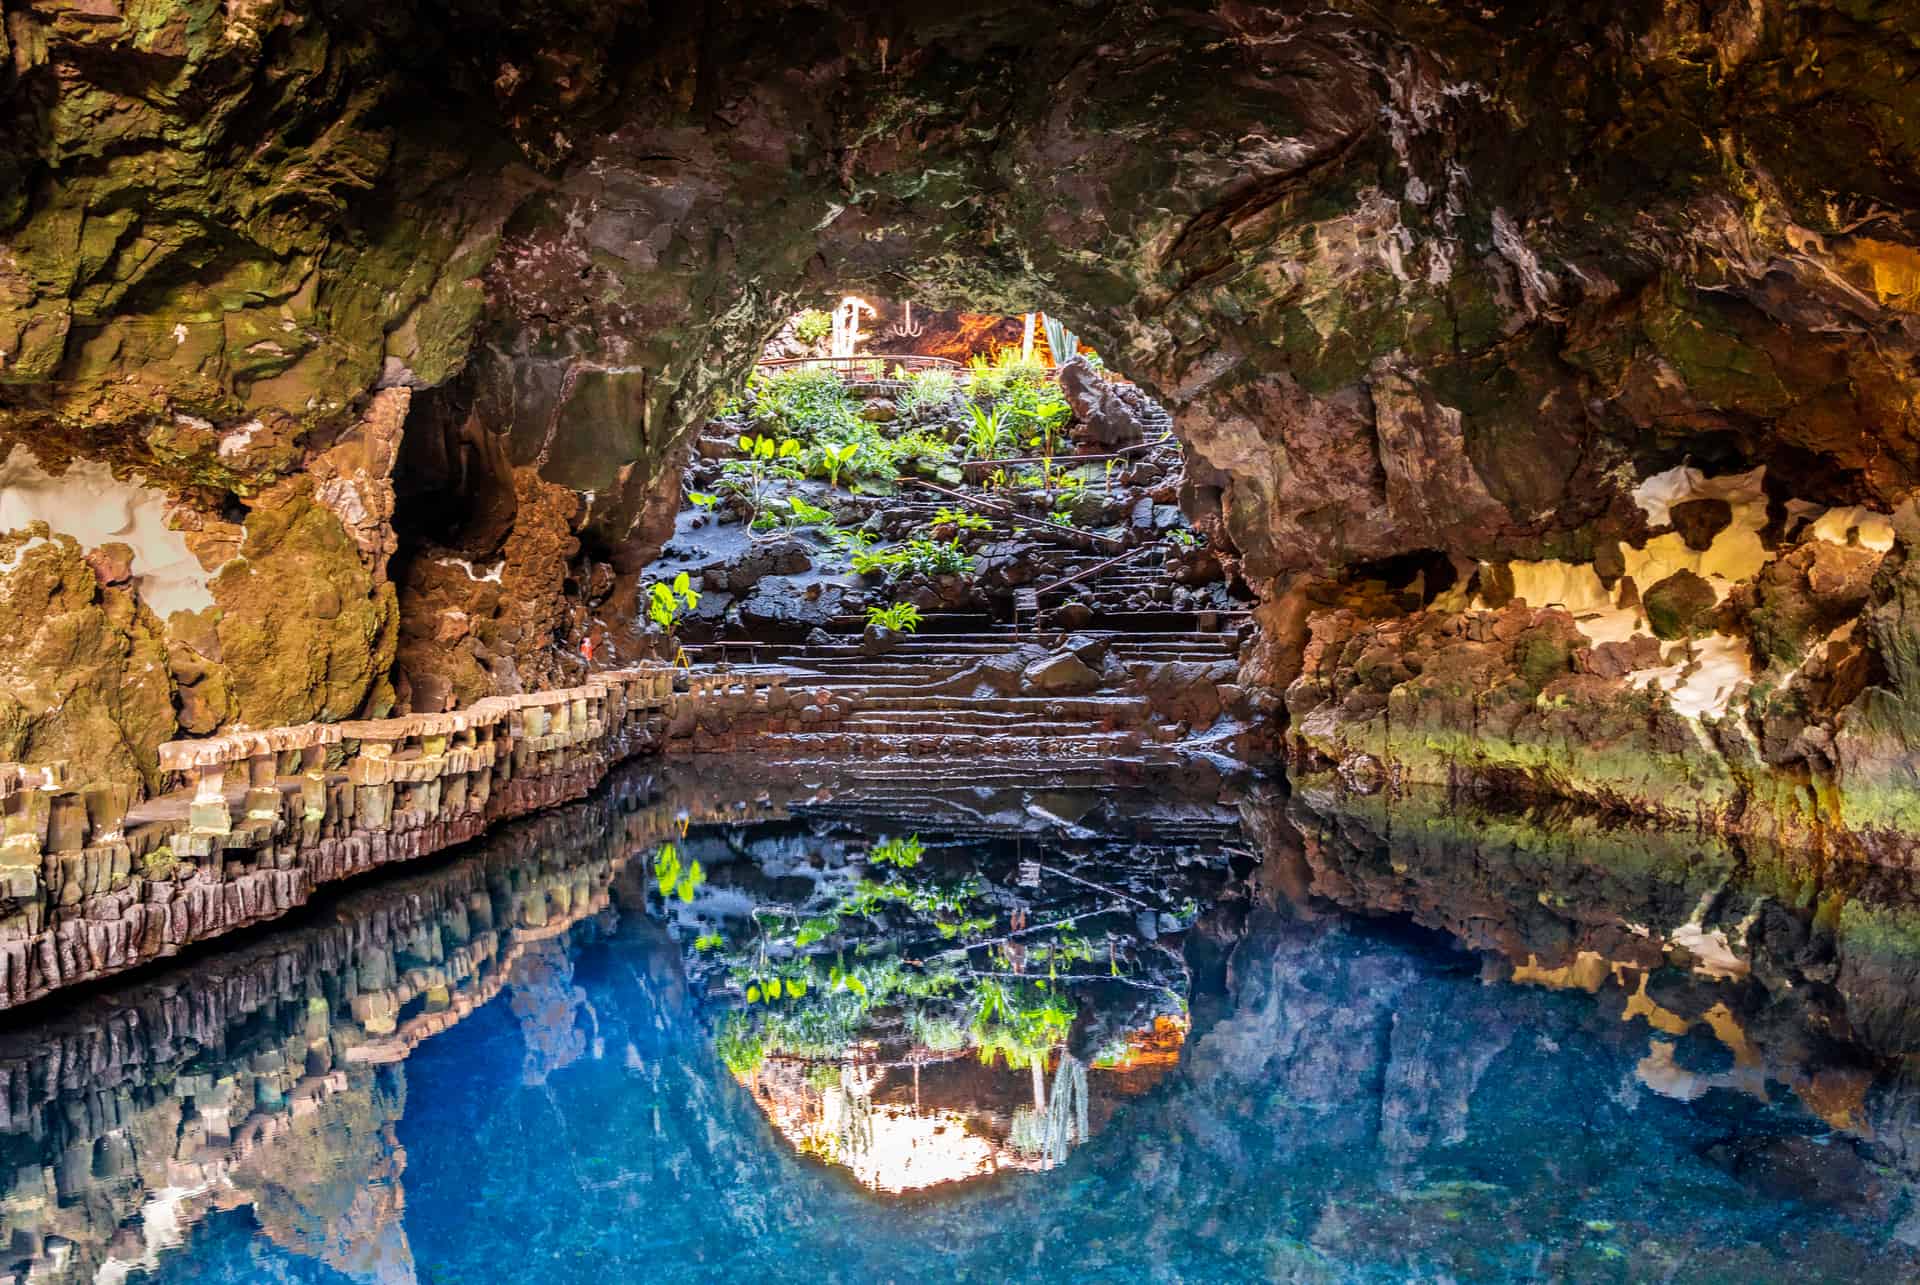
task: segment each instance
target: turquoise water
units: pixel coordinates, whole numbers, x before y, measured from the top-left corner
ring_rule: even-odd
[[[1833,1044],[1824,1089],[1790,1087],[1775,1048],[1802,1035],[1678,1020],[1671,985],[1662,1030],[1615,991],[1513,984],[1504,965],[1400,914],[1364,915],[1263,889],[1254,799],[1149,805],[1140,791],[980,791],[958,812],[841,794],[831,806],[783,805],[666,839],[704,874],[693,900],[661,895],[656,841],[631,838],[664,787],[652,781],[574,825],[575,867],[551,830],[458,877],[354,894],[289,940],[110,997],[40,1041],[72,1048],[85,1031],[153,1029],[225,986],[222,1035],[153,1040],[118,1070],[40,1067],[40,1089],[12,1089],[13,1248],[71,1272],[167,1281],[1052,1280],[1911,1280],[1917,1277],[1907,1153],[1914,1099],[1883,1062]],[[1010,961],[981,946],[948,991],[868,1006],[800,1058],[771,1036],[751,1069],[726,1065],[715,1037],[744,1006],[716,955],[761,953],[746,933],[778,904],[809,914],[844,901],[864,853],[912,828],[927,852],[911,870],[928,886],[972,869],[981,940],[1005,933],[1007,903],[1074,924],[1105,953],[1046,988],[1073,1025],[1033,1067],[983,1066],[973,1045],[929,1053],[920,1040],[943,1016],[977,1010],[980,978]],[[339,1049],[385,1047],[349,1014],[397,978],[451,973],[490,917],[514,956],[478,1005],[390,1060],[347,1060]],[[831,959],[923,970],[967,941],[880,913],[813,943],[822,991]],[[1088,1126],[1050,1156],[1030,1135],[1079,1067]],[[824,1156],[796,1149],[794,1118],[818,1116],[823,1103],[860,1106]],[[874,1174],[931,1173],[984,1153],[995,1172],[896,1191],[874,1189]],[[442,1005],[432,987],[399,1005],[398,1030]],[[1693,997],[1748,1014],[1747,982]],[[542,880],[571,886],[529,915],[526,899]],[[5,1050],[17,1070],[35,1033],[19,1030]],[[1038,977],[1047,965],[1031,950],[1011,962]],[[728,937],[727,947],[695,948],[701,930]],[[337,1014],[321,1039],[313,1000]],[[243,977],[276,978],[248,1001]]]

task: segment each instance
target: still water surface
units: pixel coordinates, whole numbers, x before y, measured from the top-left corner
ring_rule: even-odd
[[[881,775],[628,771],[599,799],[523,824],[420,874],[351,889],[289,926],[0,1035],[11,1270],[37,1280],[478,1282],[656,1280],[1920,1280],[1920,1087],[1903,1073],[1917,1034],[1905,890],[1869,880],[1815,887],[1790,864],[1557,816],[1405,811],[1197,774],[1033,780],[984,765],[953,788]]]

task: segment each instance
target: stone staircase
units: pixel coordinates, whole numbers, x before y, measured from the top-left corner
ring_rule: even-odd
[[[1181,718],[1159,694],[1169,672],[1182,684],[1202,680],[1233,688],[1244,612],[1214,593],[1192,592],[1176,585],[1167,570],[1169,507],[1143,497],[1130,508],[1117,488],[1103,515],[1111,525],[1090,531],[1048,520],[1058,497],[902,478],[899,493],[872,507],[885,544],[935,527],[940,512],[969,512],[989,524],[962,532],[965,546],[996,558],[977,583],[988,601],[969,609],[938,609],[920,600],[922,616],[914,634],[870,638],[864,610],[829,617],[802,642],[755,637],[738,620],[716,639],[683,645],[692,664],[779,672],[795,699],[790,715],[756,741],[785,755],[852,754],[863,758],[938,755],[1040,759],[1058,763],[1152,753],[1215,728],[1217,703],[1201,719]],[[1087,489],[1102,499],[1122,482],[1097,472],[1111,456],[1061,456],[1061,467],[1092,461]],[[1095,675],[1065,663],[1067,682],[1034,670],[1068,650]],[[1151,443],[1126,458],[1132,468],[1178,452]],[[1033,466],[1034,461],[974,461],[976,465]]]
[[[1072,636],[1080,647],[1108,654],[1105,672],[1140,680],[1078,695],[1021,690],[1021,671],[1053,650],[1043,644],[1060,640],[1058,631],[1035,633],[972,616],[929,616],[918,633],[873,656],[855,632],[802,644],[689,645],[688,654],[698,665],[729,661],[778,667],[792,690],[846,711],[829,729],[788,731],[775,737],[785,750],[854,751],[866,755],[932,754],[1071,758],[1126,757],[1174,742],[1185,729],[1157,715],[1147,691],[1153,675],[1172,663],[1229,670],[1237,657],[1238,634],[1203,630],[1086,630]]]

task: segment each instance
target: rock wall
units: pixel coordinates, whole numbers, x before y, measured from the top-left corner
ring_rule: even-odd
[[[1185,503],[1275,606],[1250,666],[1273,692],[1295,679],[1315,619],[1374,579],[1403,590],[1408,559],[1466,583],[1483,563],[1594,564],[1659,537],[1634,491],[1681,464],[1718,478],[1767,467],[1768,506],[1895,510],[1919,469],[1920,124],[1911,105],[1920,17],[1896,0],[1809,7],[1776,0],[1484,5],[1090,2],[1076,8],[726,0],[672,7],[562,0],[506,12],[401,2],[369,15],[291,1],[11,0],[0,113],[0,450],[55,478],[97,476],[160,492],[216,603],[184,614],[102,579],[152,616],[116,664],[132,685],[140,646],[165,648],[167,699],[186,730],[446,706],[582,673],[581,643],[618,662],[645,651],[632,612],[685,441],[801,297],[844,289],[1007,315],[1044,307],[1170,406],[1195,461]],[[1822,803],[1818,825],[1904,827],[1911,695],[1901,612],[1904,526],[1861,623],[1858,689],[1815,718],[1840,761],[1862,812]],[[101,715],[123,734],[78,737],[103,767],[129,775],[158,704],[131,699]],[[1607,710],[1647,701],[1651,750],[1680,735],[1676,702],[1618,682],[1584,691]],[[1720,631],[1766,665],[1780,610],[1762,603]],[[50,742],[78,722],[38,699],[6,722]],[[1771,518],[1758,537],[1787,577],[1801,543]],[[1676,741],[1689,768],[1712,777],[1728,751]],[[1312,740],[1370,736],[1359,713]],[[1636,798],[1647,767],[1612,774]]]

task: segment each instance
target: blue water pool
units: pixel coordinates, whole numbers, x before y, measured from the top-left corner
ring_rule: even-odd
[[[404,883],[353,890],[302,924],[9,1033],[11,1187],[5,1208],[19,1262],[58,1280],[435,1282],[698,1280],[1898,1281],[1920,1278],[1911,1158],[1920,1115],[1897,1056],[1841,1039],[1812,1000],[1814,964],[1747,951],[1746,972],[1718,967],[1709,948],[1630,963],[1634,938],[1608,954],[1594,903],[1541,918],[1542,900],[1480,881],[1472,905],[1438,907],[1419,893],[1431,847],[1362,829],[1261,791],[1002,781],[944,800],[806,782],[750,791],[648,778]],[[1621,924],[1686,890],[1650,866]]]

